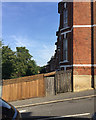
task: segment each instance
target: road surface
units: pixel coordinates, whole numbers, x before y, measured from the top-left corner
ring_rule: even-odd
[[[79,119],[81,120],[86,119],[86,120],[90,118],[94,112],[94,99],[93,97],[91,98],[76,100],[74,100],[62,102],[48,104],[33,106],[31,106],[17,109],[19,110],[21,114],[23,119],[27,119],[26,120],[30,118],[30,120],[32,119],[41,120],[59,119],[61,119],[65,120],[66,117],[66,120],[75,120],[75,119],[79,120]]]

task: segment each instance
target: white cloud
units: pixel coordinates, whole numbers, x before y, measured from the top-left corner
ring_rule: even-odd
[[[36,40],[30,40],[27,38],[19,36],[18,37],[14,35],[10,36],[10,37],[13,41],[14,39],[14,45],[15,43],[14,47],[22,47],[20,46],[25,47],[29,50],[30,53],[33,57],[34,60],[35,58],[37,65],[42,66],[47,64],[47,63],[54,54],[55,48],[54,42],[53,45],[51,43],[49,44],[45,42],[43,42]]]
[[[43,45],[41,50],[36,52],[38,53],[37,54],[39,59],[38,60],[38,64],[40,61],[40,65],[43,66],[44,64],[48,64],[47,63],[54,54],[55,49],[54,46],[50,45]]]
[[[26,46],[24,47],[30,46],[30,42],[29,44],[28,41],[26,38],[18,37],[14,36],[16,35],[11,35],[13,36],[9,36],[15,41],[16,46],[20,47],[21,46]]]

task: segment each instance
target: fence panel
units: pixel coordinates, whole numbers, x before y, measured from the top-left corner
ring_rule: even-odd
[[[54,77],[45,77],[45,84],[46,92],[46,96],[50,96],[55,94],[54,85]]]
[[[66,71],[57,71],[55,75],[55,90],[56,94],[61,93],[72,91],[72,88],[71,85],[72,87],[71,83],[72,85],[71,79],[72,71],[70,70]]]
[[[17,100],[30,98],[35,97],[41,97],[45,96],[45,90],[44,75],[42,74],[38,74],[40,75],[28,76],[30,77],[25,77],[14,79],[7,80],[3,80],[2,96],[2,98],[6,100],[7,101],[12,101]]]

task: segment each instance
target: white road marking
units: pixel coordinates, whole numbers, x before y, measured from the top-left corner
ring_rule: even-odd
[[[22,113],[27,111],[26,110],[21,110],[18,112]]]
[[[80,114],[68,115],[62,117],[71,117],[82,116],[90,115],[90,113],[82,113],[84,114]]]
[[[30,104],[18,106],[15,106],[15,108],[22,108],[27,107],[40,105],[49,104],[60,102],[71,101],[72,100],[85,99],[93,97],[95,97],[96,95],[88,95],[90,96],[85,96],[72,98],[63,99],[59,100],[55,100],[46,102],[38,103]]]
[[[84,113],[80,114],[68,115],[56,117],[50,117],[50,119],[57,119],[67,117],[72,117],[85,116],[90,115],[90,113]],[[49,120],[49,118],[44,118],[46,119],[42,118],[44,119],[36,119],[39,120]]]

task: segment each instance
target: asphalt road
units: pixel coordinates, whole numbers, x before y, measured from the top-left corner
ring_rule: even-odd
[[[74,100],[62,102],[55,103],[42,105],[34,106],[26,107],[17,109],[19,110],[21,114],[23,119],[25,120],[26,118],[26,120],[30,118],[30,120],[35,120],[33,119],[39,120],[37,119],[42,120],[46,120],[57,119],[70,120],[68,119],[72,120],[76,120],[74,119],[78,120],[80,119],[81,120],[86,119],[86,120],[90,118],[94,112],[94,99],[93,97],[91,98],[76,100]]]

